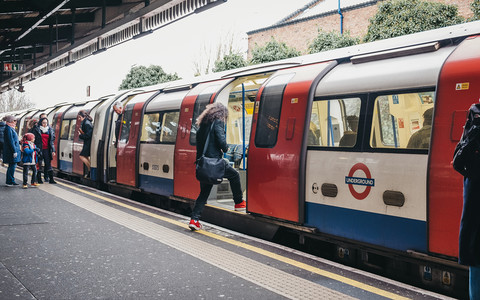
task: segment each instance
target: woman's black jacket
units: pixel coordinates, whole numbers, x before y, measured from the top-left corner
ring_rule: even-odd
[[[217,158],[223,158],[223,153],[227,152],[228,148],[226,141],[225,126],[224,122],[219,120],[215,120],[214,124],[210,138],[205,155],[206,157]],[[196,158],[199,159],[202,155],[207,136],[211,127],[212,123],[201,123],[200,127],[196,134],[196,151],[197,149]]]

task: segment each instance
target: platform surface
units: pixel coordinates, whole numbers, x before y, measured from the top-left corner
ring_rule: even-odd
[[[58,179],[58,184],[44,184],[37,188],[6,187],[5,182],[6,168],[0,167],[0,299],[447,299],[447,297],[404,284],[277,245],[230,231],[204,222],[204,230],[193,232],[188,229],[188,217],[144,205],[113,195]],[[21,183],[21,172],[16,170],[17,183]]]

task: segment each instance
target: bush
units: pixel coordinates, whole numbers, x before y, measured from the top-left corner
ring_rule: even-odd
[[[142,66],[136,66],[132,67],[126,77],[122,82],[119,88],[119,90],[135,88],[153,85],[155,84],[172,81],[176,80],[181,79],[176,73],[170,74],[165,73],[163,69],[159,66],[152,65],[148,67]]]
[[[470,20],[480,20],[480,0],[474,0],[470,5],[474,15],[473,16]]]
[[[351,37],[348,32],[341,35],[334,31],[330,32],[326,32],[320,31],[318,35],[314,40],[308,47],[308,51],[310,54],[334,49],[341,48],[358,44],[361,41],[357,38]]]
[[[301,53],[294,48],[289,47],[283,42],[278,42],[272,37],[270,41],[263,47],[256,45],[252,52],[252,58],[250,61],[251,64],[256,64],[269,62],[294,57],[301,55]]]
[[[364,39],[367,42],[389,38],[429,30],[459,24],[465,20],[458,15],[458,10],[456,6],[418,0],[393,0],[384,2],[379,5],[377,14],[371,18],[367,33]]]
[[[219,72],[234,69],[243,67],[247,66],[247,63],[244,58],[239,54],[231,53],[227,55],[225,55],[222,59],[215,61],[214,67],[212,71],[215,72]]]

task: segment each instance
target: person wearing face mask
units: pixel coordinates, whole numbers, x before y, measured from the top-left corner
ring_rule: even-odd
[[[42,175],[43,170],[45,180],[52,184],[56,183],[54,179],[52,165],[51,167],[51,162],[55,154],[54,140],[55,140],[53,129],[49,126],[47,117],[41,117],[37,125],[32,128],[30,132],[34,134],[35,138],[35,144],[38,149],[40,149],[40,154],[38,158],[38,163],[39,169],[37,173],[37,179],[38,183],[43,184]],[[42,171],[42,161],[45,164]]]
[[[3,162],[8,164],[8,167],[6,177],[6,186],[15,186],[19,185],[15,180],[14,175],[17,164],[21,159],[21,152],[18,135],[15,130],[16,123],[17,121],[14,116],[8,114],[5,118],[6,125],[4,133],[3,159]]]

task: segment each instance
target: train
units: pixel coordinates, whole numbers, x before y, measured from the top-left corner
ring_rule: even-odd
[[[451,166],[453,151],[461,136],[468,108],[480,99],[480,21],[443,28],[232,70],[130,90],[122,91],[93,100],[75,103],[64,103],[45,109],[32,109],[16,112],[18,132],[24,134],[29,119],[46,112],[55,131],[57,155],[52,163],[58,176],[77,178],[103,188],[119,188],[145,195],[157,195],[169,201],[181,201],[192,204],[199,193],[199,184],[195,177],[195,121],[208,103],[221,102],[229,109],[226,133],[229,150],[224,157],[240,172],[247,210],[243,218],[261,220],[255,231],[272,223],[295,233],[305,243],[305,238],[333,244],[336,259],[355,260],[373,268],[381,263],[394,266],[390,272],[397,273],[414,263],[414,269],[405,272],[417,278],[421,285],[455,296],[467,286],[468,269],[457,263],[459,225],[462,207],[463,178]],[[93,118],[94,129],[91,147],[91,170],[89,175],[78,157],[83,142],[79,138],[78,110],[87,110]],[[208,199],[233,212],[233,201],[219,184]],[[112,107],[117,100],[125,105],[118,140],[115,136],[115,123],[118,117]]]

